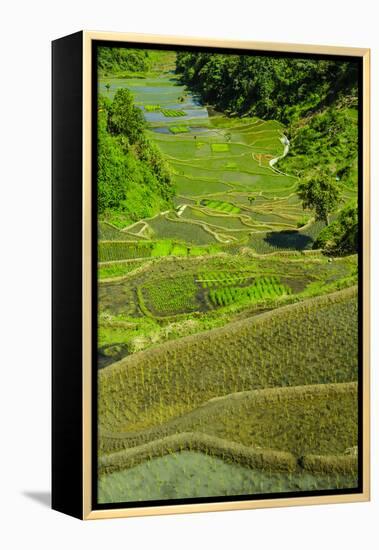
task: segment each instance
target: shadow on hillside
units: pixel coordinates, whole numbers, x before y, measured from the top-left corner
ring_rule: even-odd
[[[295,230],[287,230],[289,231],[273,232],[267,233],[264,240],[272,246],[277,248],[299,250],[310,249],[314,240],[309,236],[299,232]]]

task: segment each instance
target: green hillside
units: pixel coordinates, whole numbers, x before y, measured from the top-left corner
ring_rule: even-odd
[[[357,333],[356,329],[357,317],[356,287],[301,303],[283,307],[261,315],[232,323],[220,329],[216,329],[163,344],[158,348],[134,354],[99,372],[99,424],[104,430],[130,432],[161,424],[171,418],[187,412],[212,398],[231,393],[255,389],[325,383],[349,382],[357,379]]]

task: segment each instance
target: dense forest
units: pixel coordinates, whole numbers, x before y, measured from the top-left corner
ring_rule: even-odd
[[[98,50],[97,64],[100,74],[105,75],[109,74],[112,75],[122,72],[146,72],[151,66],[151,52],[147,50],[123,48],[116,48],[100,47]]]
[[[157,146],[148,139],[145,134],[145,121],[140,109],[134,106],[133,95],[126,89],[121,89],[116,92],[113,102],[100,95],[98,105],[98,210],[100,215],[111,220],[114,225],[131,223],[140,219],[154,215],[170,206],[173,192],[169,170]]]
[[[253,56],[179,52],[177,56],[177,72],[185,83],[200,94],[203,101],[229,114],[254,115],[264,119],[268,118],[278,120],[286,124],[326,105],[335,102],[338,96],[344,97],[348,96],[357,97],[357,65],[350,62],[342,62]]]
[[[276,165],[280,170],[300,177],[304,185],[298,190],[305,206],[315,208],[316,218],[329,223],[329,212],[338,207],[342,188],[356,189],[358,176],[358,64],[349,61],[317,60],[255,56],[219,55],[203,53],[180,52],[177,56],[177,72],[182,82],[198,94],[202,102],[210,105],[230,116],[257,116],[265,120],[273,119],[285,123],[287,136],[290,140],[289,154]],[[337,252],[353,252],[358,242],[358,223],[353,224],[356,233],[345,237],[340,233],[346,224],[345,213],[341,213],[337,221],[325,230],[321,239],[327,249]],[[346,208],[353,213],[353,219],[357,220],[357,206],[355,201]],[[325,199],[328,194],[334,197],[327,208]]]

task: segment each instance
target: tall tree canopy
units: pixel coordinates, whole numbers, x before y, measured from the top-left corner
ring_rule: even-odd
[[[357,86],[358,65],[353,62],[347,62],[293,58],[274,58],[270,56],[233,55],[185,52],[179,52],[177,56],[177,71],[185,83],[197,91],[204,102],[212,104],[217,108],[230,113],[256,115],[263,118],[271,118],[287,123],[300,115],[336,99],[340,92],[356,94]]]
[[[125,88],[117,90],[117,91],[112,102],[109,107],[108,112],[108,130],[113,135],[121,135],[126,136],[131,144],[134,144],[142,138],[143,132],[146,125],[142,111],[134,105],[133,97],[130,91]]]
[[[98,206],[99,214],[105,216],[113,216],[112,221],[116,219],[115,213],[122,214],[123,225],[143,218],[155,215],[160,211],[171,207],[174,191],[169,170],[158,149],[146,136],[144,130],[145,124],[141,111],[133,105],[132,95],[125,88],[116,92],[113,102],[106,98],[100,96],[98,104],[98,172],[97,176],[98,188]]]
[[[136,72],[146,72],[151,66],[150,54],[148,50],[124,48],[120,47],[98,47],[98,67],[101,74],[113,74],[125,71]]]

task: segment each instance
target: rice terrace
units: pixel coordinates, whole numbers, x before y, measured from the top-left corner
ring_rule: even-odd
[[[115,503],[294,493],[357,488],[358,481],[358,77],[354,61],[143,49],[103,47],[98,48],[98,503]]]

